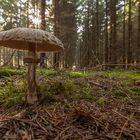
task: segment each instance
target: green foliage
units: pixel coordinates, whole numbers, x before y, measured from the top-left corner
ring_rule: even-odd
[[[112,78],[129,78],[135,80],[140,79],[140,73],[137,71],[133,71],[119,70],[114,70],[110,71],[107,71],[103,74],[107,77]]]
[[[23,93],[14,93],[16,94],[11,94],[10,98],[9,96],[8,99],[5,100],[3,104],[5,108],[10,108],[18,104],[22,104],[24,102],[23,97],[24,96]]]
[[[37,73],[47,75],[57,75],[58,72],[54,70],[48,69],[41,69],[37,70]]]
[[[64,72],[66,71],[58,71],[51,69],[40,69],[36,71],[38,72],[37,73],[45,75],[50,75],[59,76],[63,76],[67,77],[67,76],[71,78],[77,78],[84,77],[93,76],[97,73],[92,71],[93,72],[86,72],[76,71],[72,71],[66,72],[68,71]]]
[[[135,95],[140,96],[140,87],[133,86],[135,87],[129,87],[128,89],[128,93],[131,95]]]
[[[126,94],[124,90],[120,89],[115,89],[114,91],[113,89],[113,93],[112,91],[113,95],[120,97],[126,97]]]
[[[5,98],[5,97],[1,90],[0,91],[0,104],[2,104]]]
[[[82,77],[95,76],[96,72],[84,72],[77,71],[73,72],[66,72],[66,76],[67,75],[72,78],[78,78]]]
[[[74,81],[70,80],[62,81],[64,82],[57,80],[59,79],[52,81],[47,85],[40,85],[39,88],[40,92],[49,100],[54,101],[59,101],[63,100],[62,101],[66,99],[66,100],[85,99],[90,100],[94,98],[93,94],[91,93],[93,92],[92,89],[85,86],[86,87],[80,87],[80,86],[75,84]]]
[[[55,75],[51,78],[44,79],[38,89],[39,90],[43,98],[41,99],[45,99],[46,102],[51,101],[58,101],[58,102],[78,100],[92,100],[92,101],[96,99],[96,96],[94,92],[94,86],[93,88],[91,84],[90,87],[88,84],[82,85],[78,83],[82,83],[80,77],[92,77],[93,79],[98,78],[102,81],[105,77],[108,83],[108,79],[111,87],[111,94],[118,97],[123,97],[140,95],[140,88],[135,86],[134,85],[134,80],[139,78],[139,76],[138,72],[134,71],[123,71],[114,71],[100,72],[101,74],[97,77],[96,76],[96,72],[59,72],[53,70],[49,70],[41,69],[43,70],[38,70],[39,75],[40,74],[51,75]],[[13,106],[17,104],[20,104],[24,102],[24,98],[26,91],[27,87],[27,83],[26,80],[15,80],[13,83],[13,79],[10,77],[4,77],[3,79],[5,80],[7,85],[1,89],[0,90],[0,104],[2,104],[6,107],[8,108]],[[96,102],[100,105],[104,105],[107,101],[106,98],[101,98]],[[7,67],[3,69],[10,70],[12,69],[8,67]],[[78,78],[79,79],[74,79],[72,78]],[[115,78],[110,80],[110,78]],[[71,80],[69,79],[71,78],[73,79]]]
[[[85,73],[79,72],[67,72],[66,75],[68,75],[70,77],[74,78],[85,77],[87,75]]]
[[[134,86],[133,84],[129,85],[131,84],[122,83],[125,84],[117,87],[114,87],[113,92],[112,90],[113,95],[121,97],[131,96],[129,95],[136,96],[136,95],[139,96],[140,94],[140,87]]]
[[[0,90],[0,105],[1,103],[4,107],[9,108],[15,105],[20,104],[24,102],[24,99],[23,99],[25,95],[27,84],[26,82],[22,80],[17,80],[19,81],[11,82],[10,82],[4,87]]]
[[[14,69],[9,67],[5,67],[1,69],[0,70],[0,78],[3,77],[5,77],[6,75],[6,77],[14,75],[22,75],[24,72],[24,70],[18,69]]]
[[[62,82],[55,80],[57,81],[53,81],[48,85],[40,85],[39,88],[40,92],[46,97],[50,100],[57,100],[59,96],[60,97],[64,97],[68,98],[77,90],[77,86],[73,83],[74,82],[70,80]]]
[[[27,87],[27,82],[24,80],[18,80],[14,82],[10,82],[4,87],[0,90],[0,91],[4,93],[11,94],[17,92],[15,93],[25,92]]]
[[[14,111],[9,113],[11,114],[9,115],[13,116],[17,114],[18,112],[19,111]]]
[[[97,102],[99,105],[103,106],[107,103],[107,99],[104,97],[102,97],[98,99]]]
[[[92,95],[93,91],[91,88],[87,87],[83,87],[83,89],[81,86],[80,92],[80,96],[79,94],[78,98],[83,99],[91,100],[94,99],[94,95],[93,94]]]
[[[14,82],[15,87],[15,91],[18,93],[25,93],[27,88],[27,81],[25,80],[16,80],[18,81]]]

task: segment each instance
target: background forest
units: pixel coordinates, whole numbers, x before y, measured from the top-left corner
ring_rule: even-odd
[[[107,64],[135,64],[139,63],[140,59],[140,4],[139,0],[73,0],[11,0],[0,0],[0,30],[8,30],[15,27],[25,27],[40,28],[48,31],[53,33],[64,43],[65,49],[64,53],[49,54],[45,55],[41,53],[41,58],[50,66],[71,68],[74,65],[79,68],[83,68],[84,67],[89,68],[101,65]],[[22,60],[26,54],[21,52],[5,48],[0,48],[0,65],[8,65],[16,66],[23,65]]]

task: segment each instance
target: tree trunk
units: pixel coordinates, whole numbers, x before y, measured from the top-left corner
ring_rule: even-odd
[[[104,1],[106,2],[106,7],[105,11],[106,15],[105,24],[105,63],[108,63],[109,59],[108,61],[109,58],[108,53],[109,55],[108,41],[108,0]]]
[[[27,20],[26,22],[26,26],[28,29],[29,25],[29,0],[27,0],[26,9],[27,18],[25,19]]]
[[[46,28],[45,16],[45,12],[46,2],[45,0],[41,0],[41,13],[40,11],[41,17],[41,27],[39,27],[43,30],[47,29]],[[40,65],[41,67],[45,67],[45,60],[46,54],[45,53],[41,53],[40,56]]]
[[[59,25],[60,21],[58,20],[60,20],[59,15],[60,14],[59,9],[59,0],[53,0],[54,8],[54,34],[59,37],[60,36],[59,33]],[[58,52],[59,53],[54,53],[53,62],[54,69],[55,68],[57,68],[57,70],[60,66],[60,53]]]
[[[111,52],[110,53],[111,59],[111,63],[115,63],[113,64],[117,63],[117,54],[116,39],[117,39],[116,36],[117,35],[116,32],[116,0],[110,0],[110,31],[111,29],[110,34],[110,48]]]
[[[33,11],[32,15],[34,19],[36,17],[35,13],[36,5],[36,1],[35,0],[31,0]],[[35,23],[32,22],[32,23],[31,27],[34,28],[36,27]]]
[[[137,57],[136,55],[137,59],[137,63],[140,63],[140,2],[139,0],[138,9],[138,38],[137,51]]]
[[[96,22],[96,34],[95,38],[96,44],[96,53],[95,54],[98,59],[100,57],[100,53],[99,42],[99,0],[96,0],[96,18],[95,16]]]
[[[122,52],[123,62],[124,64],[127,64],[127,57],[126,46],[126,29],[125,31],[126,25],[125,27],[126,23],[126,19],[125,21],[126,15],[125,17],[126,12],[125,8],[126,0],[124,0],[124,7],[123,11],[124,9],[123,16],[123,54]],[[127,69],[127,65],[125,67],[125,69]]]
[[[129,0],[129,5],[128,18],[128,45],[127,52],[128,50],[127,57],[128,63],[131,63],[132,61],[132,25],[131,16],[132,2],[133,1]]]

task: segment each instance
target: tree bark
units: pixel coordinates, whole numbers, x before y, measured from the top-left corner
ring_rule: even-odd
[[[26,23],[26,27],[28,28],[30,24],[29,23],[29,0],[27,0],[26,9],[27,19],[26,17],[27,22]]]
[[[127,59],[128,63],[131,63],[132,61],[132,25],[131,16],[132,2],[133,1],[129,0],[129,5],[128,18],[128,44],[127,53],[128,51],[127,55]]]
[[[108,0],[104,1],[106,2],[106,7],[105,11],[106,15],[105,24],[105,63],[108,63],[109,59],[108,61],[109,58],[108,53],[109,55],[108,41]]]
[[[126,26],[125,27],[126,23],[126,19],[125,21],[126,15],[125,17],[126,12],[125,8],[126,0],[124,0],[124,6],[123,11],[124,9],[123,14],[123,51],[122,55],[123,59],[123,63],[126,64],[127,62],[127,58],[126,45],[126,28],[125,30]],[[127,65],[124,67],[127,68]]]
[[[116,0],[110,0],[110,29],[111,27],[110,31],[111,29],[110,34],[110,51],[111,49],[110,54],[111,58],[109,59],[111,59],[111,63],[117,63],[117,52],[116,41],[117,37],[116,34],[117,36],[116,31]]]
[[[100,52],[99,43],[99,0],[96,0],[96,18],[95,16],[96,22],[96,37],[95,35],[96,39],[95,37],[96,45],[96,53],[95,54],[97,58],[101,57],[99,56]]]
[[[60,20],[59,15],[60,14],[59,9],[59,0],[53,0],[54,8],[54,34],[59,37],[60,36],[59,33],[59,25],[60,21],[58,20]],[[60,53],[58,52],[56,53],[54,53],[53,62],[53,64],[54,68],[58,69],[60,66]]]
[[[138,38],[137,51],[137,63],[140,63],[140,2],[139,0],[138,7]]]
[[[47,29],[46,28],[45,16],[45,12],[46,2],[45,0],[41,0],[41,13],[40,11],[41,17],[41,27],[39,27],[43,30]],[[45,67],[45,60],[46,54],[45,53],[41,53],[40,56],[40,65],[41,67]]]

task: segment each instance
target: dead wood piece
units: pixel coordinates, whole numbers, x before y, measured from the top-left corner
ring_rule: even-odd
[[[105,86],[93,81],[89,81],[89,83],[95,86],[96,86],[106,89],[109,87]]]

